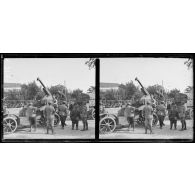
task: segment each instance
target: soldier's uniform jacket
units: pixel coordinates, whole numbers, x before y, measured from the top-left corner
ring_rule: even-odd
[[[178,109],[179,113],[179,117],[181,118],[185,118],[186,110],[185,106],[183,104],[181,107],[180,105]]]
[[[124,116],[127,117],[134,117],[135,113],[135,108],[131,106],[127,107],[126,107],[124,112]]]
[[[74,105],[70,113],[70,117],[72,121],[78,121],[80,118],[80,110],[78,105]]]
[[[156,109],[157,111],[157,115],[165,116],[166,114],[166,109],[164,105],[158,105]]]
[[[175,106],[171,108],[170,106],[169,115],[169,120],[177,120],[179,118],[179,114],[176,106]]]
[[[88,114],[87,109],[87,105],[86,107],[85,105],[81,107],[81,111],[80,115],[82,120],[87,120]]]
[[[53,106],[51,105],[47,105],[45,108],[44,112],[45,116],[47,119],[53,117],[55,112],[55,110]]]
[[[67,116],[68,113],[67,108],[63,103],[62,106],[61,104],[58,108],[60,117],[61,116]]]

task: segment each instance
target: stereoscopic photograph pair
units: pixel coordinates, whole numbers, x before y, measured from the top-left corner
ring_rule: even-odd
[[[100,143],[109,142],[113,143],[118,142],[194,142],[194,136],[193,99],[194,95],[193,84],[193,74],[194,54],[1,54],[1,93],[2,115],[1,142],[91,142]]]

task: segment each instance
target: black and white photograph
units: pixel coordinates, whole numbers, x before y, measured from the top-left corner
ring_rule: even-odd
[[[3,84],[3,97],[2,101],[3,105],[3,140],[12,139],[23,140],[34,139],[32,140],[41,139],[95,139],[95,65],[94,59],[86,58],[21,58],[3,58],[4,71],[3,74],[4,79]]]
[[[170,57],[166,58],[160,57],[131,57],[127,58],[100,58],[100,102],[99,109],[100,113],[99,126],[99,139],[134,139],[145,140],[149,139],[172,140],[176,139],[179,140],[193,140],[193,59],[189,58]]]

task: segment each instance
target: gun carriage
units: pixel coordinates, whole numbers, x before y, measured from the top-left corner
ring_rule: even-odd
[[[122,108],[118,110],[117,114],[102,113],[100,114],[99,129],[100,133],[111,132],[112,132],[118,129],[118,130],[123,128],[128,127],[128,125],[124,115],[125,108]],[[151,96],[150,94],[142,84],[136,76],[135,80],[140,84],[142,93],[145,95],[141,98],[142,104],[141,106],[135,109],[135,115],[134,119],[135,125],[142,125],[143,127],[145,119],[143,115],[143,109],[145,105],[148,101],[151,102],[152,105],[154,110],[153,115],[153,126],[156,126],[158,122],[158,118],[156,112],[155,114],[155,109],[156,105],[154,100]]]
[[[40,79],[38,76],[37,81],[39,81],[43,88],[42,88],[45,94],[46,95],[42,98],[41,103],[42,101],[42,105],[37,111],[37,121],[38,121],[40,125],[45,126],[46,124],[46,120],[43,113],[46,105],[48,102],[52,102],[52,104],[54,104],[54,100],[52,94],[50,92],[43,83]],[[60,122],[60,118],[58,114],[57,113],[57,108],[56,111],[54,115],[54,126],[58,126]]]

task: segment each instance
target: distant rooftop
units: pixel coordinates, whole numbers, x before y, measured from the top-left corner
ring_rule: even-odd
[[[17,88],[21,87],[21,84],[19,83],[4,83],[4,88]]]
[[[113,88],[121,86],[119,85],[121,84],[115,83],[108,83],[100,82],[100,88]]]

